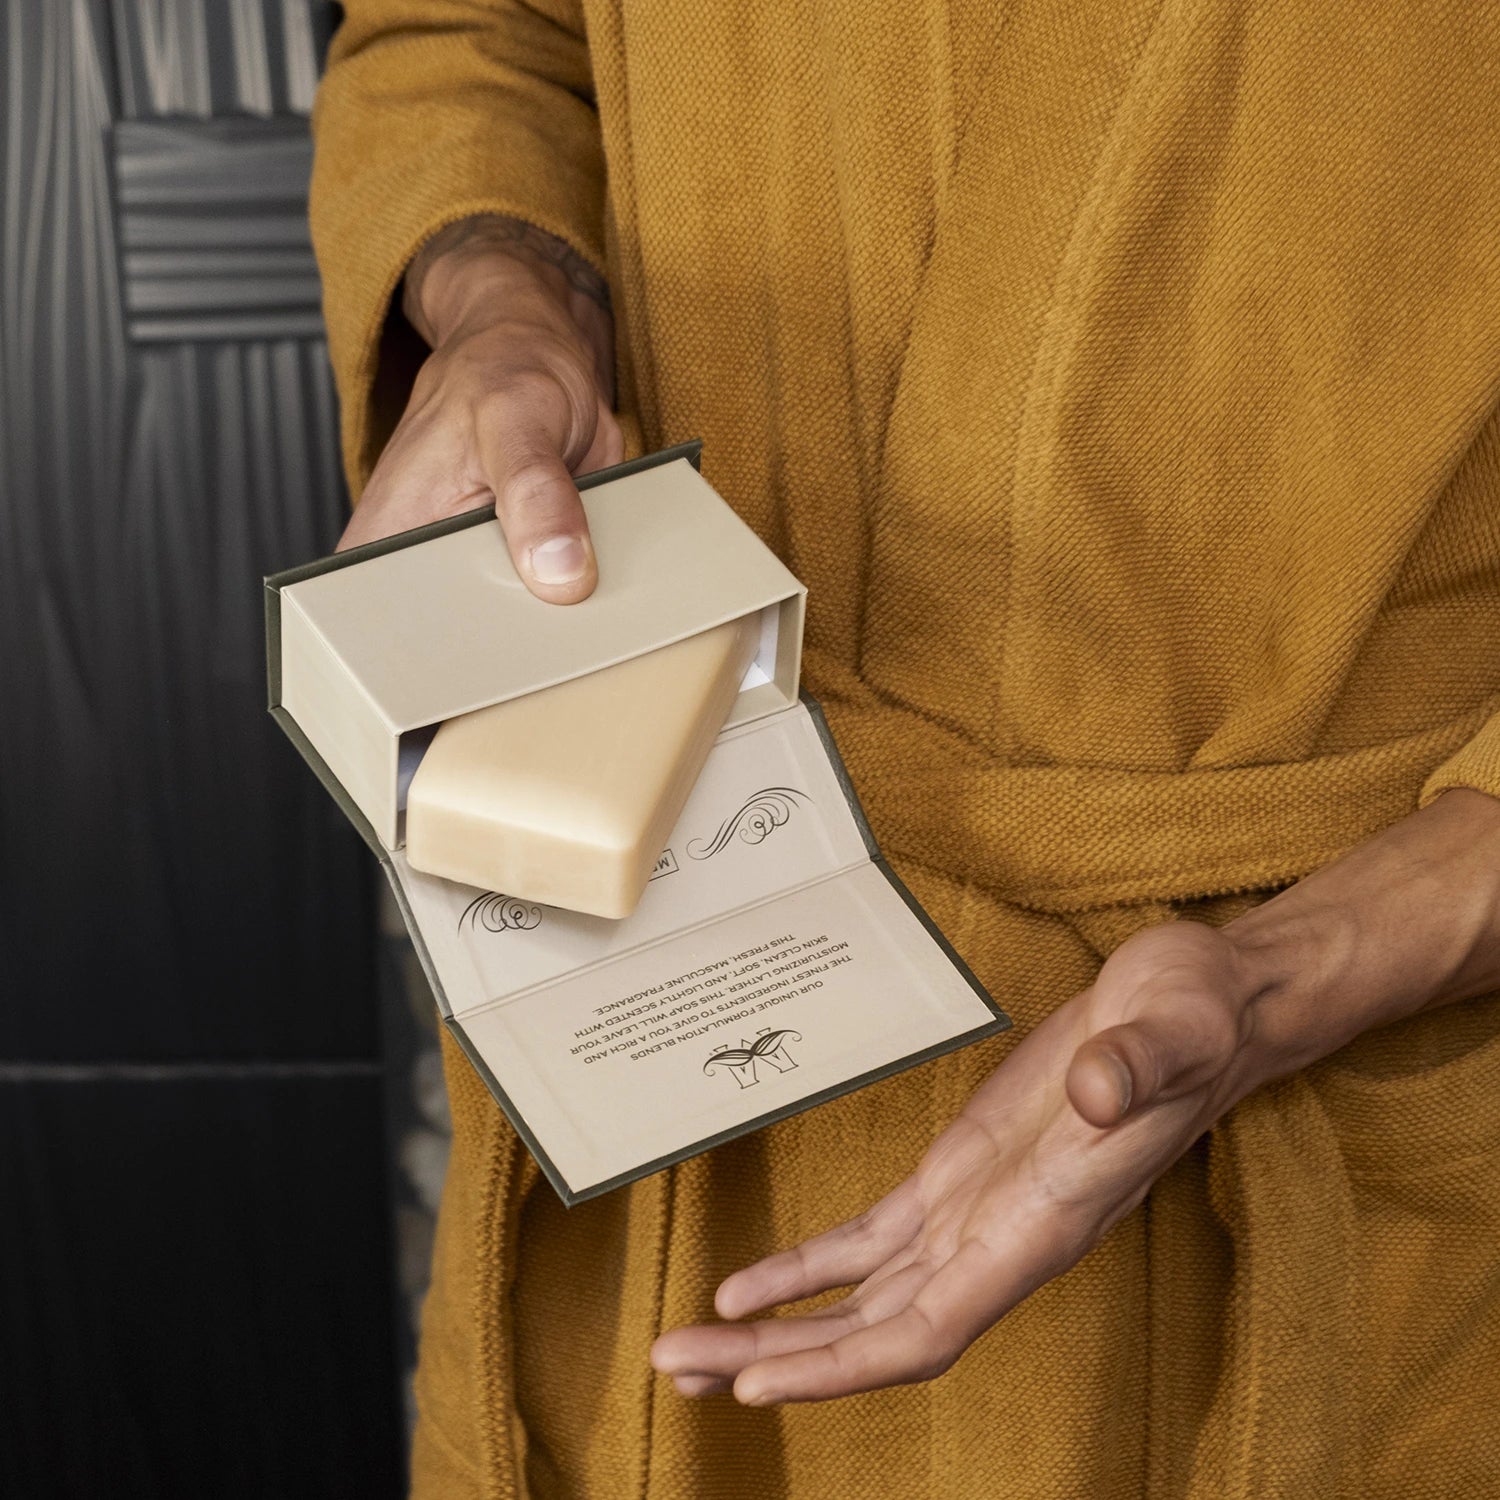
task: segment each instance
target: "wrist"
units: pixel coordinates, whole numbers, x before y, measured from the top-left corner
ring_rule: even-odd
[[[446,249],[439,241],[421,254],[408,272],[404,285],[403,312],[431,347],[436,348],[503,311],[509,315],[562,312],[565,298],[556,282],[561,280],[554,271],[551,275],[525,251],[467,239]]]
[[[583,341],[592,352],[599,386],[610,405],[613,401],[613,323],[608,285],[604,277],[568,244],[526,222],[497,215],[482,215],[456,222],[435,234],[414,257],[402,284],[402,308],[408,320],[433,349],[473,331],[504,321],[542,326]]]
[[[1465,789],[1450,792],[1221,929],[1236,953],[1247,998],[1247,1089],[1294,1071],[1337,1050],[1362,1033],[1438,1004],[1470,998],[1500,988],[1500,799]]]
[[[1282,902],[1285,892],[1222,928],[1241,972],[1246,1011],[1245,1041],[1238,1067],[1242,1077],[1241,1096],[1272,1080],[1289,1075],[1338,1049],[1365,1028],[1349,1007],[1334,1000],[1341,974],[1346,972],[1361,942],[1356,918],[1347,908],[1299,900]]]

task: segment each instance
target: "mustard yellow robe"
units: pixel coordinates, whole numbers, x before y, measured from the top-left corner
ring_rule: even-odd
[[[707,474],[812,589],[807,664],[880,837],[915,890],[1025,1033],[1134,928],[1178,915],[1221,920],[1455,784],[1500,790],[1500,17],[1476,0],[948,0],[351,0],[318,106],[314,223],[355,490],[401,409],[414,338],[387,314],[405,264],[440,225],[479,211],[519,216],[565,239],[610,275],[619,326],[622,405],[646,447],[701,435]],[[1500,1008],[1486,999],[1400,1024],[1247,1101],[1187,1155],[1095,1253],[1006,1318],[937,1383],[777,1411],[683,1401],[645,1363],[658,1330],[704,1316],[723,1273],[862,1209],[902,1178],[1016,1035],[931,1064],[577,1209],[561,1209],[463,1060],[449,1058],[455,1142],[422,1341],[417,1495],[679,1500],[1158,1497],[1401,1500],[1500,1493]]]

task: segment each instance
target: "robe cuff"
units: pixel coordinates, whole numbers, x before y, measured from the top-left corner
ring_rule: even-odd
[[[401,314],[398,293],[404,272],[421,246],[446,225],[477,214],[498,214],[524,220],[564,241],[602,273],[604,165],[584,42],[525,6],[494,3],[484,24],[425,27],[382,19],[388,7],[351,4],[334,43],[314,112],[315,155],[310,207],[313,242],[322,275],[330,357],[341,401],[341,448],[350,491],[357,497],[403,409],[427,347]]]

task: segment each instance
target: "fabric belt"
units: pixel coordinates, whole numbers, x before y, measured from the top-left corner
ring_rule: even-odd
[[[1491,703],[1434,728],[1371,747],[1298,761],[1163,773],[1070,766],[1005,765],[910,710],[871,702],[867,691],[859,705],[833,697],[821,703],[881,847],[978,885],[997,897],[1028,909],[1063,914],[1110,906],[1182,901],[1285,885],[1415,809],[1424,779],[1483,726],[1496,707]]]

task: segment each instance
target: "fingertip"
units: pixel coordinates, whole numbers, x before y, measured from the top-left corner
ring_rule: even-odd
[[[496,512],[519,577],[531,593],[547,603],[574,604],[593,594],[598,578],[597,563],[581,498],[562,460],[553,453],[537,451],[526,458],[512,457],[508,469],[500,459],[491,465]]]
[[[768,1383],[767,1379],[752,1366],[735,1379],[732,1389],[735,1399],[742,1405],[750,1407],[763,1407],[775,1404],[781,1399],[780,1394]]]
[[[1095,1046],[1082,1049],[1074,1059],[1067,1076],[1067,1091],[1074,1109],[1090,1124],[1102,1130],[1118,1124],[1128,1115],[1135,1096],[1134,1078],[1125,1060],[1111,1048]]]
[[[715,1311],[719,1317],[728,1321],[738,1321],[748,1310],[747,1299],[741,1290],[734,1276],[721,1283],[716,1292],[714,1302]]]
[[[649,1362],[654,1370],[662,1374],[672,1375],[676,1372],[674,1367],[678,1363],[673,1357],[673,1347],[676,1341],[671,1330],[661,1335],[653,1342],[648,1355]]]
[[[787,1290],[772,1261],[780,1261],[778,1256],[768,1261],[757,1262],[732,1274],[721,1283],[715,1296],[715,1311],[725,1321],[738,1321],[771,1308],[789,1299],[785,1294]]]
[[[588,535],[560,534],[532,544],[518,561],[523,580],[532,593],[549,603],[568,604],[579,602],[592,594],[597,584],[597,564]]]

